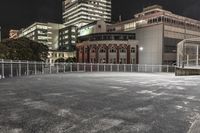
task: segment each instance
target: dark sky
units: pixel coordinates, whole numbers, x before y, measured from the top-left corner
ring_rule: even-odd
[[[25,27],[31,24],[35,21],[44,22],[48,22],[46,21],[61,23],[62,21],[62,0],[0,0],[0,25],[3,29],[3,37],[6,37],[8,35],[7,31],[11,28],[19,29],[20,28]],[[178,14],[186,16],[200,20],[200,0],[112,0],[113,6],[112,4],[113,21],[117,20],[119,15],[122,15],[123,20],[131,18],[134,14],[141,11],[143,7],[145,7],[149,5],[157,4],[161,5],[166,9]]]

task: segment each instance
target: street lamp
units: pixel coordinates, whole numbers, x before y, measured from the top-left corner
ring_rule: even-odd
[[[142,51],[145,49],[142,47],[140,47],[139,50]]]

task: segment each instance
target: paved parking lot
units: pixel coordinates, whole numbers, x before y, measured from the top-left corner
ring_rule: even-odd
[[[190,77],[176,77],[172,74],[167,74],[161,73],[156,74],[132,73],[67,73],[67,74],[34,76],[0,80],[0,133],[186,133],[194,128],[198,130],[198,120],[200,112],[200,81],[198,76]]]

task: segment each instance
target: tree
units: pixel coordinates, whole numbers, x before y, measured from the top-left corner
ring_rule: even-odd
[[[64,58],[60,58],[56,60],[55,63],[61,63],[65,62],[65,59]]]
[[[6,40],[1,43],[3,44],[0,44],[0,58],[6,59],[19,60],[39,61],[45,61],[47,59],[48,53],[48,47],[45,45],[41,43],[40,43],[30,40],[27,38],[22,37],[22,38],[17,39],[13,40],[14,39],[8,40]]]
[[[6,59],[7,57],[8,49],[4,44],[0,43],[0,59]]]
[[[70,57],[66,59],[66,62],[70,62],[71,63],[76,62],[76,57]]]

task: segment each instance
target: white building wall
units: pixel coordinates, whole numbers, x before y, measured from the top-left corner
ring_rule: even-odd
[[[141,48],[142,46],[143,50],[141,51],[139,51],[139,64],[156,65],[160,65],[162,64],[162,60],[163,42],[163,24],[158,24],[160,25],[156,25],[148,27],[139,28],[134,31],[136,34],[136,40],[140,41],[139,42],[139,47]]]

